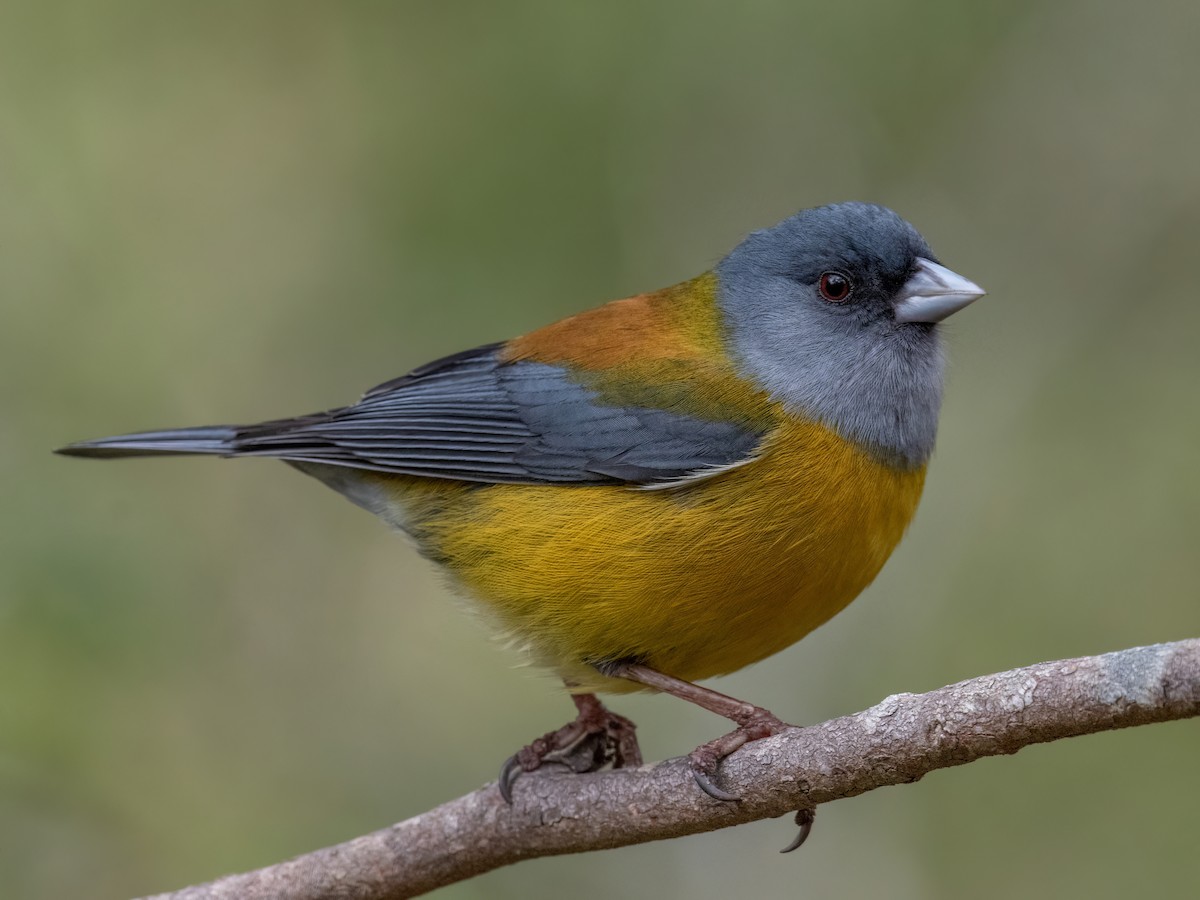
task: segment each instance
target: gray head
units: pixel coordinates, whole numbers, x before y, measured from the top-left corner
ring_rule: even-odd
[[[744,375],[757,382],[788,409],[821,422],[881,458],[906,467],[922,466],[932,453],[942,392],[943,358],[936,323],[984,294],[981,288],[938,264],[930,248],[915,228],[887,208],[861,203],[844,203],[799,212],[771,228],[753,233],[718,265],[719,299],[730,334],[730,348]]]

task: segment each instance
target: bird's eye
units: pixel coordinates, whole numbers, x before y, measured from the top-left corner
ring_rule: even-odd
[[[831,271],[823,273],[820,277],[818,287],[822,298],[831,303],[842,303],[846,301],[852,291],[853,285],[849,277],[840,272]]]

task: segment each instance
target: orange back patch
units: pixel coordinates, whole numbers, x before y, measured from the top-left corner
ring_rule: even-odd
[[[778,420],[777,410],[763,391],[737,374],[725,348],[724,326],[716,302],[717,279],[712,272],[658,291],[616,301],[570,317],[508,342],[499,354],[505,362],[529,361],[561,366],[574,373],[578,380],[595,390],[604,403],[665,409],[714,420],[739,422],[764,429]]]

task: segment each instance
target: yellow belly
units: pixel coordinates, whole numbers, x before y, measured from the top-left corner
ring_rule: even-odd
[[[918,504],[925,470],[900,471],[879,462],[817,424],[793,420],[782,425],[757,460],[713,478],[676,489],[647,491],[615,486],[465,486],[410,478],[379,478],[396,520],[415,536],[425,553],[443,564],[468,596],[479,602],[506,633],[530,652],[535,662],[554,669],[580,690],[630,691],[638,686],[600,675],[590,663],[630,658],[689,681],[734,671],[789,646],[842,609],[872,581],[900,539]]]

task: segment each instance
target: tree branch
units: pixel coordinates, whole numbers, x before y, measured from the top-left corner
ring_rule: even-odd
[[[744,798],[737,803],[714,802],[697,789],[683,758],[636,769],[582,776],[545,772],[522,777],[516,784],[514,806],[506,806],[493,784],[388,828],[266,868],[159,896],[152,900],[332,900],[392,900],[414,896],[523,859],[616,847],[708,831],[795,811],[886,786],[916,781],[931,771],[1067,737],[1200,715],[1200,638],[1088,657],[1050,662],[964,681],[924,694],[896,694],[865,711],[751,743],[722,764],[722,786]]]

